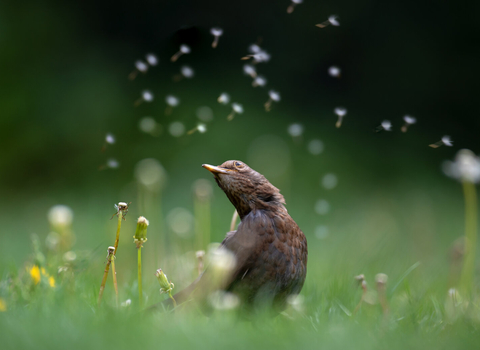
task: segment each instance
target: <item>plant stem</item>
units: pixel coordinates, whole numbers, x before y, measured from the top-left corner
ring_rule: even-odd
[[[118,217],[118,222],[117,229],[116,238],[114,246],[114,254],[115,256],[118,246],[119,242],[119,238],[122,221],[123,216],[123,212],[120,210],[119,210],[117,215]]]
[[[465,250],[464,261],[461,276],[461,287],[467,298],[472,297],[473,282],[475,263],[475,259],[477,235],[477,198],[475,185],[471,182],[467,181],[463,181],[462,183],[465,201]]]
[[[138,253],[138,282],[139,302],[139,307],[142,308],[143,306],[143,301],[142,282],[142,272],[141,255],[141,251],[142,247],[140,247],[137,249]]]
[[[238,219],[238,213],[235,209],[233,216],[232,217],[230,228],[230,231],[234,231],[237,219]]]
[[[171,291],[169,291],[168,294],[170,298],[171,299],[172,299],[174,307],[174,308],[178,306],[177,305],[176,301],[172,295]]]
[[[112,271],[114,287],[115,291],[116,299],[116,305],[118,309],[119,301],[118,288],[117,281],[115,265],[115,255],[113,255],[111,259]]]
[[[111,261],[112,263],[112,258],[113,254],[109,254],[107,257],[107,261],[106,266],[104,272],[103,278],[101,283],[100,290],[98,298],[98,306],[100,306],[103,294],[104,291],[107,278],[110,267]]]

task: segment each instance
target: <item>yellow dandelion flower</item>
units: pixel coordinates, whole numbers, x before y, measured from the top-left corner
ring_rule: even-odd
[[[45,268],[42,267],[41,269],[41,273],[44,275],[48,275],[46,272]]]
[[[5,300],[1,298],[0,299],[0,312],[5,312],[7,310],[7,306]]]
[[[55,286],[55,280],[54,278],[50,276],[48,280],[49,282],[50,287],[54,288]]]
[[[36,265],[34,265],[30,270],[29,272],[34,283],[36,286],[41,280],[41,276],[39,267]]]

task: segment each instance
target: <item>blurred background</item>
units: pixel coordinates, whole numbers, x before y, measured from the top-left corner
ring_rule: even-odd
[[[350,276],[360,273],[399,275],[419,260],[424,274],[446,281],[451,244],[463,234],[463,199],[460,185],[442,174],[441,163],[464,147],[479,152],[477,95],[480,27],[474,15],[480,10],[480,3],[397,1],[306,1],[287,14],[290,1],[119,1],[112,3],[86,0],[74,2],[28,1],[0,3],[0,63],[3,68],[0,99],[0,191],[1,195],[0,266],[22,263],[31,252],[30,234],[37,233],[43,243],[51,230],[46,214],[53,205],[64,204],[74,210],[73,231],[76,236],[75,249],[88,251],[99,265],[103,263],[106,247],[113,244],[116,222],[110,218],[118,201],[132,202],[120,243],[119,270],[136,259],[131,239],[138,215],[145,215],[151,222],[144,252],[146,270],[168,265],[173,270],[176,262],[167,262],[163,252],[184,253],[206,248],[208,240],[220,242],[229,228],[233,207],[201,164],[220,164],[229,159],[240,159],[264,175],[285,194],[288,211],[309,238],[309,286],[322,280],[335,268]],[[271,54],[271,61],[255,65],[257,72],[267,78],[266,87],[252,87],[252,78],[243,73],[244,57],[254,42]],[[129,81],[136,60],[145,60],[146,53],[155,53],[160,63]],[[244,112],[227,121],[232,106],[217,103],[218,96],[227,91],[233,101],[243,105]],[[280,92],[281,100],[267,113],[264,107],[270,88]],[[440,140],[443,135],[451,135],[455,146],[433,149],[427,146]],[[167,116],[165,97],[171,93],[181,101]],[[144,117],[153,117],[155,129],[147,134],[139,126]],[[419,120],[404,133],[399,130],[407,113]],[[337,106],[348,108],[341,128],[335,128]],[[155,100],[133,107],[145,89],[150,90]],[[213,50],[211,27],[220,27],[225,31]],[[341,26],[315,27],[336,13]],[[373,132],[384,119],[393,122],[392,132]],[[190,46],[191,52],[170,63],[182,43]],[[194,69],[194,78],[179,78],[184,64]],[[200,122],[206,123],[207,132],[186,134]],[[341,68],[341,77],[331,77],[327,71],[332,65]],[[130,276],[123,274],[119,283],[134,279],[134,264]],[[114,135],[115,144],[106,144],[106,134]]]

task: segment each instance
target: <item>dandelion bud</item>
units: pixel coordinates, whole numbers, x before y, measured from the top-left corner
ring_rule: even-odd
[[[329,75],[336,78],[340,78],[341,76],[341,69],[339,67],[335,66],[331,66],[330,68],[329,66],[328,73]]]
[[[409,126],[416,123],[416,118],[412,117],[408,115],[405,115],[403,118],[403,119],[405,122],[405,124],[401,127],[401,131],[406,133]]]
[[[340,24],[338,21],[338,16],[334,15],[330,15],[332,16],[329,16],[328,20],[326,21],[316,25],[317,27],[321,28],[325,28],[325,27],[330,25],[330,24],[334,26],[339,26]]]
[[[232,121],[235,115],[236,114],[242,114],[243,112],[243,105],[238,103],[232,103],[232,112],[227,116],[227,120]]]
[[[444,145],[449,147],[453,146],[453,142],[450,137],[451,136],[446,135],[444,136],[443,136],[441,140],[433,144],[430,144],[429,147],[433,148],[437,148]]]
[[[290,0],[293,2],[288,6],[287,11],[287,13],[290,14],[294,11],[296,5],[303,3],[303,0]]]
[[[268,94],[269,94],[269,98],[267,102],[264,104],[266,112],[271,110],[271,106],[273,102],[279,102],[281,98],[279,92],[272,90],[270,90]]]
[[[221,93],[219,97],[217,99],[218,102],[222,104],[228,104],[230,102],[230,98],[229,94],[225,93]]]
[[[158,269],[155,274],[160,285],[161,286],[160,291],[162,293],[167,293],[171,292],[174,287],[174,284],[168,281],[167,275],[161,270],[163,269]]]
[[[180,47],[179,51],[176,53],[171,57],[171,61],[174,62],[178,60],[178,58],[184,54],[189,54],[191,51],[190,47],[188,45],[182,44]]]
[[[223,35],[223,30],[222,28],[214,27],[215,28],[211,28],[210,33],[214,36],[214,40],[212,43],[212,48],[216,48],[218,44],[219,38],[219,37]]]
[[[374,131],[378,133],[379,132],[383,131],[383,130],[387,131],[391,131],[392,125],[390,121],[386,120],[383,120],[380,125],[376,127]]]
[[[339,128],[341,127],[343,120],[344,117],[347,113],[347,109],[343,107],[337,107],[334,109],[334,113],[338,116],[338,119],[336,123],[336,127]]]
[[[143,247],[143,243],[147,241],[146,234],[147,236],[147,228],[149,224],[149,222],[144,216],[140,216],[137,221],[137,225],[136,230],[134,237],[134,242],[136,245],[137,249]]]

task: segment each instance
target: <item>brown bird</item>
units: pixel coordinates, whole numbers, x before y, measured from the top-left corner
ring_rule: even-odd
[[[300,293],[305,280],[307,260],[307,242],[304,234],[287,212],[283,195],[262,175],[240,161],[230,160],[219,166],[205,164],[201,165],[213,174],[217,183],[235,207],[241,220],[237,230],[228,233],[220,246],[234,254],[236,261],[235,267],[218,288],[237,294],[245,307],[270,306],[279,311],[284,308],[288,297]],[[211,280],[208,267],[204,274],[188,287],[174,296],[178,304],[189,299],[203,298]]]

